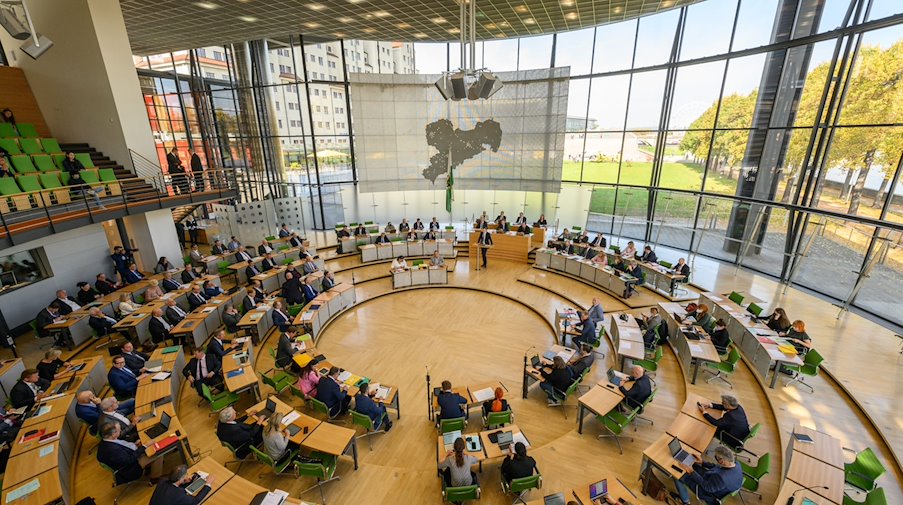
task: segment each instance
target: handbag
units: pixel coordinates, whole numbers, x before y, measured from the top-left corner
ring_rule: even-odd
[[[640,478],[644,483],[643,489],[645,495],[656,501],[663,502],[667,502],[669,495],[664,483],[656,476],[651,466],[647,466]]]

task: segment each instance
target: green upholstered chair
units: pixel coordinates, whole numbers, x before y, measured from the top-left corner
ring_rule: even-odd
[[[32,193],[30,195],[33,203],[39,207],[44,207],[52,204],[49,197],[49,193],[42,193],[43,188],[40,183],[37,174],[27,174],[25,175],[19,175],[15,178],[19,186],[23,191]]]
[[[770,454],[765,452],[759,459],[756,466],[749,466],[742,462],[739,462],[743,473],[743,481],[741,490],[756,495],[761,499],[761,495],[758,491],[761,479],[770,472],[771,468],[770,463]],[[742,502],[742,494],[741,499]]]
[[[442,490],[442,497],[444,502],[458,503],[462,503],[467,500],[480,500],[481,490],[478,485],[451,487],[447,487],[443,479]]]
[[[340,480],[341,476],[336,476],[335,473],[337,466],[337,456],[315,451],[310,454],[311,459],[320,461],[320,463],[295,461],[294,464],[295,470],[298,477],[312,477],[316,479],[316,484],[305,490],[300,493],[300,496],[316,487],[320,491],[322,503],[326,505],[325,495],[323,489],[323,485],[329,482]]]
[[[42,146],[37,138],[19,138],[19,144],[21,149],[23,153],[31,155],[43,153]]]
[[[280,394],[288,388],[291,384],[295,382],[295,377],[283,371],[278,371],[274,369],[271,369],[272,374],[260,373],[261,378],[264,383],[269,386],[275,391],[276,395]]]
[[[364,434],[358,436],[355,438],[367,438],[370,450],[372,451],[372,443],[371,438],[373,435],[384,434],[386,431],[378,431],[371,418],[354,410],[350,410],[350,414],[352,419],[352,425],[364,428]],[[386,412],[381,421],[381,425],[386,422],[388,415]]]
[[[60,146],[56,138],[41,138],[41,144],[45,153],[62,153],[63,151]]]
[[[443,434],[456,431],[464,431],[466,424],[466,417],[458,417],[460,418],[443,419],[439,420],[438,425],[439,433]]]
[[[253,455],[257,461],[271,468],[273,475],[280,475],[284,474],[286,469],[291,465],[299,449],[295,449],[291,450],[278,461],[274,460],[269,454],[251,445],[249,447]]]
[[[0,123],[0,137],[5,138],[13,138],[19,136],[18,132],[12,124],[8,123]]]
[[[871,492],[876,488],[876,480],[886,472],[886,468],[879,460],[874,452],[871,448],[867,448],[857,454],[853,462],[844,465],[845,480],[847,484],[853,487],[864,491]]]
[[[0,138],[0,148],[2,148],[8,152],[8,154],[13,155],[22,154],[21,150],[16,139],[12,138]]]
[[[527,477],[513,479],[509,482],[502,478],[502,489],[505,494],[513,494],[516,496],[513,504],[520,503],[526,504],[525,497],[531,489],[540,489],[542,485],[542,478],[541,474],[537,474]]]
[[[705,371],[714,374],[707,381],[707,383],[717,379],[722,381],[732,389],[733,387],[731,382],[726,377],[733,374],[740,359],[740,355],[736,348],[732,346],[730,350],[727,358],[717,363],[709,362],[704,363],[706,367]]]
[[[226,391],[213,395],[207,384],[202,384],[202,395],[208,402],[212,413],[217,413],[223,409],[236,403],[239,399],[239,395]]]
[[[95,166],[91,158],[89,153],[76,153],[75,158],[81,162],[84,168],[94,168]]]
[[[597,416],[597,420],[599,420],[609,433],[600,435],[597,438],[614,438],[622,455],[623,453],[621,446],[620,439],[628,426],[632,423],[639,410],[638,408],[630,411],[625,414],[620,411],[619,407],[616,407],[603,416]],[[628,437],[632,443],[633,437]]]
[[[513,422],[513,413],[510,409],[502,412],[490,412],[486,415],[482,417],[483,425],[485,429],[492,429],[504,426]]]
[[[812,392],[814,392],[814,387],[804,381],[804,377],[814,377],[818,375],[819,368],[825,359],[814,349],[810,349],[806,354],[801,365],[782,365],[785,369],[796,374],[793,378],[785,383],[785,386],[793,383],[797,383],[806,387]]]
[[[842,505],[887,505],[888,502],[883,488],[877,488],[867,494],[865,501],[859,502],[844,494]]]
[[[23,154],[21,155],[14,155],[10,157],[12,164],[12,168],[19,174],[34,173],[39,171],[34,165],[30,156]]]
[[[21,137],[32,138],[38,138],[39,136],[37,131],[34,125],[29,123],[17,123],[16,127]]]
[[[51,156],[46,154],[37,154],[32,156],[32,162],[39,172],[53,172],[59,170],[53,163]]]

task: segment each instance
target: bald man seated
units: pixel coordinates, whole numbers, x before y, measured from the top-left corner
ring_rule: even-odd
[[[624,385],[619,386],[619,390],[625,396],[623,404],[631,410],[638,408],[648,399],[651,394],[652,390],[651,382],[644,369],[638,365],[634,365],[631,369],[630,376],[626,380],[635,384],[629,389],[625,388]]]

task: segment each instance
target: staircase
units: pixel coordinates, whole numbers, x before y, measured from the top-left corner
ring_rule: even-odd
[[[122,181],[120,185],[123,191],[131,201],[151,200],[158,199],[159,193],[156,188],[140,179],[136,179],[136,175],[115,161],[106,156],[86,143],[68,143],[59,145],[66,152],[71,151],[77,153],[88,153],[92,161],[97,168],[113,169],[115,176]]]
[[[190,215],[199,207],[204,204],[195,204],[191,205],[187,205],[178,207],[172,209],[172,213],[174,222],[177,223],[181,222],[187,218]]]

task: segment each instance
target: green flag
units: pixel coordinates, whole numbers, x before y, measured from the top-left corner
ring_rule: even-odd
[[[453,175],[453,171],[451,168],[448,173],[447,181],[446,196],[446,208],[447,212],[452,213],[452,203],[454,199],[453,194],[453,188],[454,182]]]

